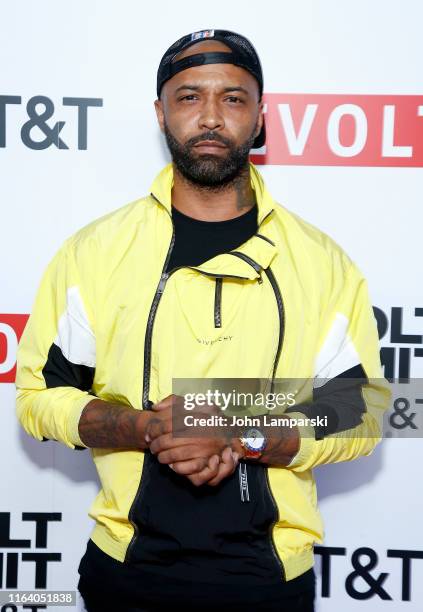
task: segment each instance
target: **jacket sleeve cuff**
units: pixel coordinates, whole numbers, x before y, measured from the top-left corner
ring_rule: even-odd
[[[302,424],[301,421],[308,421],[308,417],[304,414],[300,412],[290,412],[289,417],[301,422],[297,426],[299,434],[299,440],[300,444],[299,449],[290,462],[284,467],[289,468],[296,468],[301,466],[307,462],[312,455],[315,442],[315,432],[314,427],[308,424]]]
[[[79,423],[82,412],[87,404],[95,398],[93,395],[87,395],[75,402],[74,406],[73,406],[68,418],[67,429],[67,436],[69,441],[75,446],[83,447],[84,448],[88,448],[88,446],[82,442],[79,433]]]

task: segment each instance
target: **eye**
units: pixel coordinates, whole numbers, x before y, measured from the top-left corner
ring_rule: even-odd
[[[183,96],[178,99],[178,101],[192,101],[196,99],[198,97],[194,94],[190,94]]]
[[[236,104],[243,103],[243,100],[240,98],[236,96],[229,96],[225,99],[232,103]]]

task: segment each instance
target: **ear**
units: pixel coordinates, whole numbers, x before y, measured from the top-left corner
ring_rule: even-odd
[[[263,125],[264,119],[264,114],[263,112],[264,108],[264,104],[263,99],[260,99],[259,103],[258,104],[258,115],[256,129],[255,133],[255,137],[257,137],[261,130]]]
[[[162,100],[158,99],[154,101],[154,104],[157,118],[161,131],[165,130],[164,129],[164,116],[163,105]]]

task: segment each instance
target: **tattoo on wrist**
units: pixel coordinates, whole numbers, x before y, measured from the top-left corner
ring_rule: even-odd
[[[86,406],[81,416],[78,428],[81,439],[88,447],[105,448],[135,448],[140,447],[139,441],[137,435],[137,420],[139,416],[136,410],[122,405],[108,403],[101,400],[97,400],[92,402]]]

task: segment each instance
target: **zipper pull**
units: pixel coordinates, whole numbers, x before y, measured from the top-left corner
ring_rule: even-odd
[[[223,279],[220,277],[215,277],[215,290],[214,313],[214,328],[221,328],[222,326],[221,308],[222,294],[222,289]]]
[[[247,469],[247,465],[241,462],[238,469],[239,475],[240,492],[241,502],[250,502],[248,483]]]
[[[164,290],[165,285],[169,276],[169,274],[167,273],[163,273],[160,279],[157,291],[158,294],[162,294]]]

